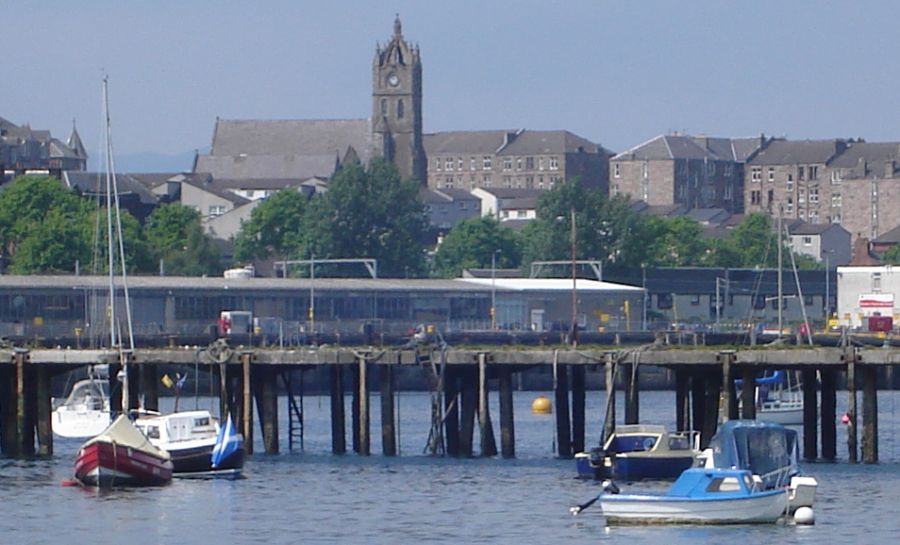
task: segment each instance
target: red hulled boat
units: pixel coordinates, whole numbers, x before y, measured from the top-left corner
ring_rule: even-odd
[[[84,485],[105,487],[120,486],[156,486],[168,484],[172,480],[173,465],[169,453],[151,444],[149,440],[126,416],[122,415],[117,418],[103,433],[87,441],[77,453],[75,464],[75,478]]]

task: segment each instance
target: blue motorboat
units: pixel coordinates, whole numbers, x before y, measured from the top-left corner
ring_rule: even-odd
[[[606,485],[602,494],[580,506],[570,509],[575,516],[595,502],[599,502],[601,510],[608,524],[726,524],[773,523],[787,514],[788,495],[784,489],[762,489],[748,470],[705,468],[692,468],[683,472],[668,491],[661,493],[616,494],[617,489]]]
[[[700,452],[699,445],[699,434],[693,431],[675,432],[670,433],[662,425],[624,425],[617,428],[600,447],[575,455],[578,477],[590,479],[614,479],[622,481],[632,481],[648,479],[674,479],[686,469],[694,465]]]

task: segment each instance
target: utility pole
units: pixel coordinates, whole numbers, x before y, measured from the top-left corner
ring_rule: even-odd
[[[571,248],[572,270],[572,329],[570,341],[573,347],[577,345],[577,276],[576,272],[577,262],[577,247],[576,243],[577,239],[575,207],[570,208],[571,234]]]

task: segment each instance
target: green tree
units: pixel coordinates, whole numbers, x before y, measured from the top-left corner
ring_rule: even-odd
[[[196,276],[221,273],[220,255],[218,249],[209,237],[204,233],[199,212],[181,204],[174,203],[157,207],[147,220],[144,230],[154,264],[161,260],[165,265],[165,273],[171,275]]]
[[[520,267],[521,253],[517,234],[510,229],[502,226],[497,220],[486,217],[467,219],[453,228],[444,239],[436,252],[434,265],[436,275],[448,278],[460,277],[463,269],[472,268],[486,268],[491,266],[493,256],[496,250],[495,266],[499,268]]]
[[[643,229],[641,238],[645,239],[642,246],[647,248],[647,259],[645,263],[655,266],[666,267],[680,267],[700,265],[705,259],[710,248],[706,240],[702,238],[702,228],[697,222],[685,216],[668,219],[649,217],[643,220]]]
[[[250,219],[242,227],[235,240],[235,257],[240,261],[251,261],[255,259],[265,259],[271,256],[283,258],[304,256],[308,254],[310,244],[309,221],[310,211],[307,197],[302,192],[291,190],[284,190],[269,197],[255,207],[251,213]]]
[[[896,265],[900,265],[900,245],[896,244],[893,246],[883,254],[882,259],[884,264]]]
[[[43,176],[27,176],[13,180],[0,195],[0,242],[11,271],[22,274],[45,272],[59,272],[74,271],[77,260],[86,265],[91,255],[91,205],[60,184],[58,180]]]
[[[309,249],[318,256],[329,258],[370,257],[378,260],[379,275],[388,277],[417,276],[425,273],[425,247],[422,235],[428,226],[423,204],[418,199],[419,183],[412,179],[402,180],[394,166],[381,159],[374,159],[366,170],[360,165],[347,165],[334,175],[325,194],[313,199],[310,230]]]
[[[646,259],[646,248],[636,244],[642,234],[642,221],[632,210],[625,196],[616,196],[609,198],[601,192],[584,189],[577,177],[557,185],[539,199],[537,218],[526,227],[522,234],[524,244],[523,261],[527,264],[537,260],[561,260],[571,258],[572,216],[574,212],[576,254],[578,259],[594,259],[603,262],[604,267],[615,269],[639,268]]]

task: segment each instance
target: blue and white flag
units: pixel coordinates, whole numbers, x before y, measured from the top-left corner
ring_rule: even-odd
[[[211,454],[211,465],[213,469],[216,469],[234,453],[243,448],[243,436],[237,433],[234,427],[230,413],[225,423],[220,428],[216,443]]]

